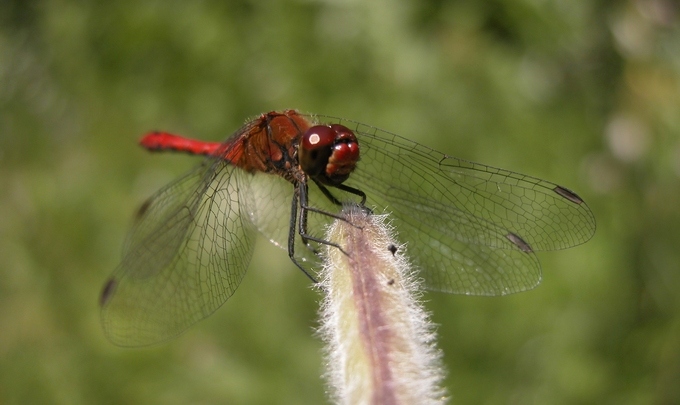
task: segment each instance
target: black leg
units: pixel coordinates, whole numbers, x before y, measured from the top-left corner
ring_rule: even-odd
[[[306,184],[299,186],[300,214],[299,227],[298,231],[304,243],[309,246],[309,241],[317,242],[317,243],[336,247],[346,254],[346,252],[338,245],[327,240],[315,237],[307,233],[307,218],[308,212],[314,212],[345,221],[347,221],[344,217],[311,207],[308,206],[308,189]],[[317,254],[316,250],[313,251]]]
[[[334,187],[347,192],[361,197],[361,201],[359,204],[362,208],[370,214],[372,214],[372,210],[364,205],[367,199],[366,194],[362,191],[358,189],[348,186],[341,184],[333,186]],[[335,205],[342,206],[342,202],[337,199],[328,189],[328,188],[316,180],[314,180],[315,183],[325,196]],[[342,218],[336,217],[340,219]]]
[[[328,199],[335,205],[342,206],[342,202],[341,202],[335,197],[332,194],[325,186],[316,180],[314,180],[314,181],[317,186]]]
[[[307,228],[309,211],[347,222],[354,226],[343,216],[309,206],[308,203],[308,186],[306,180],[298,183],[294,183],[294,191],[291,206],[291,214],[289,226],[288,243],[288,253],[291,260],[312,282],[318,283],[316,279],[302,266],[295,257],[295,246],[296,234],[300,235],[302,242],[317,255],[318,251],[310,246],[310,242],[315,242],[319,244],[331,246],[336,248],[346,255],[348,255],[340,245],[321,238],[316,237],[308,233]],[[334,187],[357,196],[361,197],[360,206],[371,214],[371,210],[364,205],[367,198],[365,193],[358,189],[340,184]],[[335,205],[341,206],[344,204],[336,198],[324,185],[315,180],[313,180],[325,196]]]
[[[364,206],[367,198],[366,194],[362,191],[358,189],[342,184],[332,186],[339,189],[361,197],[360,205]],[[332,194],[325,185],[316,180],[314,180],[315,183],[325,196],[335,205],[343,206],[341,201],[340,201],[334,196]]]
[[[300,184],[295,184],[291,207],[291,213],[289,226],[288,245],[288,253],[291,260],[310,280],[316,284],[317,280],[304,268],[301,265],[295,258],[295,244],[296,232],[297,210],[299,202],[300,190]]]
[[[365,193],[361,190],[342,184],[338,184],[338,185],[333,186],[339,189],[361,197],[361,200],[360,205],[364,208],[367,197]]]

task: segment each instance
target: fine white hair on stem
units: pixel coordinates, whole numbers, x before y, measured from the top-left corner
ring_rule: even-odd
[[[328,229],[326,239],[343,249],[328,245],[320,287],[325,296],[322,304],[320,333],[326,343],[326,375],[334,401],[339,404],[442,404],[446,402],[445,390],[441,386],[444,374],[441,364],[441,353],[435,346],[435,332],[428,315],[418,300],[422,295],[419,283],[413,273],[406,255],[406,247],[397,243],[392,235],[394,231],[388,224],[388,215],[374,215],[357,206],[346,206],[342,212],[346,220],[336,220]]]

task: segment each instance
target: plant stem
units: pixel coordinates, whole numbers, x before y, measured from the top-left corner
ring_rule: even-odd
[[[445,392],[440,386],[443,375],[440,352],[434,346],[435,339],[434,328],[424,310],[416,298],[421,295],[418,282],[414,278],[405,255],[405,247],[394,241],[385,215],[375,216],[357,207],[345,207],[344,214],[347,220],[337,220],[329,229],[326,239],[341,246],[343,250],[329,246],[320,286],[326,294],[322,310],[321,332],[327,345],[327,376],[337,404],[441,404],[446,401]]]

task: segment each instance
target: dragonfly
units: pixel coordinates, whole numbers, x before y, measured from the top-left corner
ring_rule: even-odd
[[[224,142],[205,142],[163,132],[152,132],[143,137],[139,144],[151,151],[173,151],[205,156],[196,167],[163,188],[140,206],[123,248],[122,261],[104,285],[100,298],[102,325],[107,338],[119,346],[145,346],[168,340],[214,312],[234,294],[249,266],[258,232],[286,251],[291,259],[311,280],[315,280],[321,246],[330,244],[322,233],[332,221],[341,220],[343,204],[358,204],[369,212],[388,213],[426,289],[447,293],[490,296],[511,294],[535,288],[541,281],[541,267],[535,252],[565,249],[585,243],[595,234],[595,217],[583,199],[570,189],[544,180],[447,155],[392,133],[350,120],[285,110],[264,113],[246,123]],[[397,247],[387,247],[395,254]]]

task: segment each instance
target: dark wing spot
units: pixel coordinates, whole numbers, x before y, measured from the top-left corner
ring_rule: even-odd
[[[116,288],[117,284],[116,280],[112,278],[111,278],[105,284],[100,297],[100,306],[105,306],[113,294]]]
[[[396,282],[395,281],[394,279],[390,279],[389,281],[388,279],[387,285],[391,286],[392,285]]]
[[[578,204],[582,204],[584,201],[577,194],[570,190],[561,186],[556,186],[553,190],[554,192],[574,203]]]
[[[151,204],[151,199],[148,199],[141,205],[137,211],[135,216],[135,220],[138,220],[142,218],[148,210]]]
[[[518,247],[525,253],[529,253],[533,252],[533,250],[530,245],[519,236],[516,234],[511,232],[506,235],[506,238],[509,240]]]
[[[392,254],[394,256],[398,250],[398,248],[393,244],[389,244],[388,249]]]

